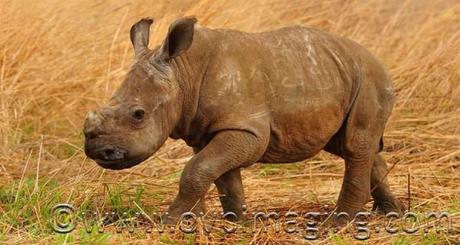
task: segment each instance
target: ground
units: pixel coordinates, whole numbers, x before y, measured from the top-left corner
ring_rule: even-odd
[[[384,216],[371,215],[369,244],[459,244],[460,210],[460,74],[460,2],[453,0],[433,0],[307,1],[236,0],[232,1],[189,0],[185,1],[113,1],[75,0],[59,1],[5,0],[0,9],[0,187],[0,243],[167,243],[273,243],[278,244],[306,242],[302,233],[288,234],[271,230],[242,233],[251,226],[245,224],[235,234],[225,235],[221,231],[191,234],[168,230],[162,233],[145,231],[143,223],[131,233],[126,229],[117,234],[116,228],[126,217],[106,221],[103,233],[95,231],[102,226],[93,221],[93,233],[85,232],[81,214],[73,218],[78,221],[75,230],[67,234],[59,234],[51,229],[52,207],[59,203],[70,203],[79,211],[127,213],[128,217],[136,212],[151,214],[165,210],[175,196],[182,168],[193,152],[180,141],[169,140],[159,152],[145,162],[131,169],[116,172],[102,169],[84,156],[82,130],[84,116],[88,110],[105,102],[121,82],[131,64],[133,53],[128,34],[130,25],[142,17],[154,17],[156,21],[151,29],[151,44],[159,44],[172,20],[185,15],[195,15],[201,25],[255,32],[291,25],[306,25],[351,38],[366,47],[385,64],[395,83],[397,101],[385,133],[384,155],[390,166],[389,180],[394,193],[414,211],[419,214],[429,211],[448,211],[452,219],[452,233],[438,232],[431,228],[410,235],[400,230],[395,234],[376,230],[375,226],[384,227]],[[343,172],[343,161],[325,152],[313,158],[296,164],[257,164],[244,170],[243,175],[249,216],[258,211],[302,211],[332,211],[339,193]],[[343,230],[334,234],[330,227],[320,229],[321,237],[311,242],[321,244],[342,244],[359,243],[350,232]],[[220,211],[217,192],[213,186],[206,199],[210,210]],[[373,207],[371,200],[366,209]]]

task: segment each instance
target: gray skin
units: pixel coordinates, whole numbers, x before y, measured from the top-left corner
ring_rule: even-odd
[[[405,206],[391,193],[386,179],[387,165],[379,153],[383,146],[382,136],[395,99],[391,81],[381,64],[363,47],[352,41],[310,28],[295,26],[262,33],[248,33],[226,29],[201,28],[193,17],[185,17],[172,23],[162,44],[151,51],[148,47],[151,19],[142,19],[131,27],[131,38],[135,53],[135,60],[126,78],[109,103],[97,111],[88,112],[84,128],[86,154],[104,168],[123,169],[139,164],[157,151],[169,137],[184,140],[196,153],[186,165],[180,179],[179,192],[169,209],[168,221],[175,221],[183,212],[192,211],[196,213],[205,211],[204,197],[213,182],[217,186],[224,212],[233,212],[242,219],[244,197],[240,169],[256,162],[269,163],[286,163],[303,161],[323,150],[344,158],[346,167],[342,187],[336,207],[336,212],[346,212],[353,217],[373,195],[375,208],[384,214],[391,211],[402,212]]]

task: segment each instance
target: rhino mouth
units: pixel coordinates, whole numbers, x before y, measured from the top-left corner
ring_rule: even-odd
[[[142,156],[140,157],[133,158],[129,159],[113,160],[94,159],[97,164],[105,169],[118,170],[129,168],[130,168],[142,162],[148,158],[149,157]]]

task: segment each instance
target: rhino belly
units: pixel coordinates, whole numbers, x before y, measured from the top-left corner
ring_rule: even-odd
[[[269,144],[264,154],[259,162],[284,163],[296,162],[304,160],[313,156],[320,152],[339,129],[343,121],[343,113],[339,105],[323,105],[319,107],[294,108],[294,109],[275,112],[272,113],[271,131]]]

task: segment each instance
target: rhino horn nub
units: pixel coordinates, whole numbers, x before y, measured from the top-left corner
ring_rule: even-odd
[[[87,137],[96,133],[98,132],[102,122],[100,115],[97,113],[93,111],[89,111],[86,117],[84,128],[84,133]]]
[[[131,27],[130,34],[130,38],[134,48],[135,56],[137,56],[142,53],[146,50],[148,50],[150,25],[153,23],[153,19],[149,18],[143,18],[136,23]]]

